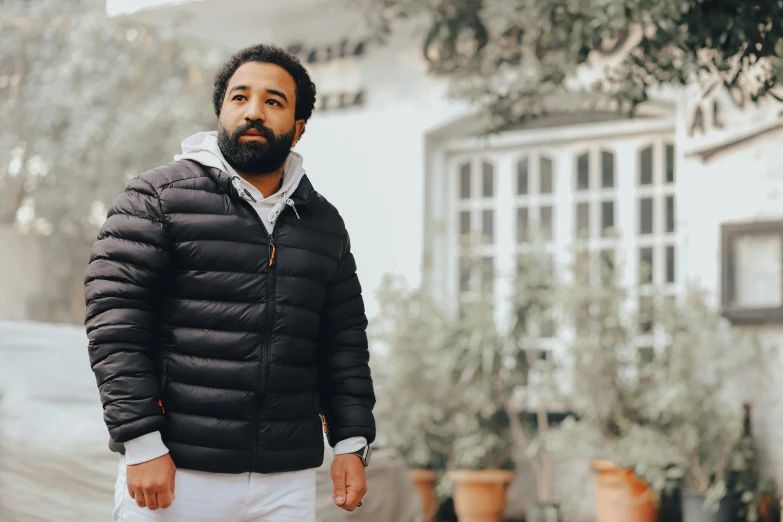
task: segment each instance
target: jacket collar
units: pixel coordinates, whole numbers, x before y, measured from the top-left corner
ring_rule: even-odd
[[[204,166],[192,160],[181,160],[184,161],[189,161],[208,174],[223,191],[235,198],[242,199],[233,186],[229,175],[223,171],[217,168]],[[315,193],[315,191],[306,173],[302,178],[297,188],[291,196],[291,198],[296,205],[306,205],[311,201]]]

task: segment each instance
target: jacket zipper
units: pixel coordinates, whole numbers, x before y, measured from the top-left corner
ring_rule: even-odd
[[[162,363],[162,375],[160,380],[161,386],[158,404],[161,409],[161,413],[165,415],[165,410],[162,398],[164,397],[168,379],[168,358],[164,357]]]
[[[255,390],[256,394],[256,398],[254,402],[252,427],[253,431],[252,464],[254,470],[256,467],[258,438],[260,427],[259,414],[259,410],[261,402],[259,392],[258,377],[257,375]],[[254,208],[242,196],[243,192],[234,183],[234,188],[238,191],[240,204],[244,206],[257,221],[260,225],[269,244],[272,236],[268,233],[264,224]],[[261,371],[263,376],[263,367],[265,363],[264,356],[265,351],[262,345],[261,362],[262,367]]]
[[[318,417],[319,421],[319,428],[321,432],[322,438],[324,434],[328,433],[326,418],[321,412],[320,408],[319,408],[317,399],[313,401],[313,407]]]
[[[263,373],[262,386],[260,397],[263,398],[266,392],[268,377],[268,360],[271,349],[272,329],[274,324],[275,306],[276,301],[275,297],[276,289],[276,270],[277,266],[276,253],[275,236],[279,220],[279,216],[269,237],[269,252],[268,289],[268,320],[267,337],[266,342],[262,351],[262,369]]]
[[[254,208],[242,197],[243,193],[235,184],[234,186],[238,193],[241,204],[245,206],[259,223],[267,239],[269,251],[267,296],[269,309],[267,335],[261,352],[261,386],[256,385],[256,398],[253,413],[253,437],[252,460],[254,470],[256,466],[260,425],[258,414],[261,403],[266,391],[268,376],[268,353],[271,349],[272,328],[274,323],[275,302],[276,270],[277,263],[276,256],[275,234],[280,220],[280,214],[273,225],[272,233],[267,232],[266,228]],[[288,205],[284,205],[280,213],[281,215]],[[244,191],[251,197],[248,191]]]

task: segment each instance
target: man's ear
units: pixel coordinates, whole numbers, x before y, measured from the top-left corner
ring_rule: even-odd
[[[297,144],[305,130],[305,120],[298,120],[295,122],[295,126],[296,130],[294,139],[292,147],[293,146]]]

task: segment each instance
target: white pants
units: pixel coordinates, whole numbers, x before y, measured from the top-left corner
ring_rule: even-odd
[[[272,474],[243,473],[239,474],[220,474],[178,469],[175,476],[175,499],[169,508],[153,510],[139,507],[127,490],[125,457],[121,454],[115,490],[115,507],[111,518],[116,522],[266,522],[315,522],[316,488],[316,469],[293,472]]]

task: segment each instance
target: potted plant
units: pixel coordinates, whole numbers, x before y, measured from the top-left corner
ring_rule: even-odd
[[[731,405],[722,400],[724,387],[731,376],[753,359],[753,348],[738,342],[727,323],[709,308],[703,295],[693,291],[680,305],[675,299],[652,294],[642,303],[655,303],[654,309],[643,309],[630,313],[626,289],[619,284],[614,271],[600,273],[600,285],[587,263],[577,255],[572,284],[567,289],[568,316],[574,331],[567,346],[567,357],[571,375],[568,397],[579,419],[566,424],[556,435],[562,439],[559,446],[569,451],[578,443],[585,443],[592,452],[598,522],[651,522],[657,519],[660,499],[679,487],[692,465],[692,459],[716,430],[726,430],[725,417]],[[651,348],[640,347],[640,342],[655,342]]]
[[[511,399],[516,381],[521,381],[516,370],[507,364],[515,349],[496,327],[491,305],[481,300],[464,304],[462,320],[440,307],[425,291],[408,289],[398,278],[387,278],[379,293],[381,309],[373,330],[374,373],[379,397],[376,412],[379,428],[391,444],[399,448],[412,468],[411,473],[419,488],[428,517],[433,518],[438,508],[434,488],[437,472],[449,465],[451,471],[439,491],[441,496],[453,487],[455,506],[462,522],[477,517],[498,517],[504,512],[506,488],[514,477],[513,438],[509,418]]]
[[[410,468],[409,473],[421,497],[425,522],[434,521],[439,507],[436,491],[437,474],[445,469],[447,448],[444,443],[444,429],[441,425],[448,414],[442,402],[427,399],[437,385],[436,376],[432,369],[438,362],[433,359],[434,348],[442,343],[442,337],[453,322],[430,297],[419,289],[409,289],[400,278],[390,276],[385,278],[378,292],[380,311],[371,331],[374,379],[376,383],[378,400],[375,410],[379,434],[391,445],[398,449]]]
[[[509,366],[507,357],[513,357],[510,347],[497,331],[493,313],[494,309],[488,301],[480,301],[471,305],[465,304],[463,319],[451,329],[437,353],[442,362],[439,368],[439,388],[434,398],[446,405],[451,413],[447,422],[449,451],[449,468],[448,477],[453,484],[454,506],[460,522],[499,521],[505,509],[506,491],[514,476],[513,445],[507,406],[511,398],[510,380],[515,379],[515,373]]]
[[[560,314],[558,308],[561,303],[560,287],[557,280],[551,258],[541,251],[532,251],[518,257],[513,303],[513,320],[509,333],[511,344],[521,349],[519,369],[525,377],[524,385],[516,388],[516,399],[509,407],[509,416],[517,450],[531,467],[534,473],[536,484],[535,522],[561,522],[560,505],[555,498],[552,460],[547,443],[550,426],[549,409],[555,401],[557,387],[552,385],[558,381],[557,367],[547,346],[558,336],[556,319]],[[524,425],[520,420],[521,414],[534,414],[534,422]]]
[[[454,482],[455,507],[461,521],[480,520],[499,520],[504,508],[506,490],[513,477],[514,462],[523,459],[530,463],[536,475],[540,522],[557,522],[560,517],[558,504],[553,500],[551,464],[544,437],[539,436],[548,429],[546,378],[531,382],[531,375],[548,372],[551,367],[543,359],[542,337],[554,334],[543,325],[557,298],[552,268],[541,255],[531,254],[521,258],[514,296],[512,301],[513,319],[505,328],[497,321],[492,293],[482,293],[476,302],[463,302],[462,321],[450,332],[441,348],[442,401],[451,402],[451,415],[449,442],[451,446],[449,478]],[[533,426],[524,426],[523,413],[536,412]]]

